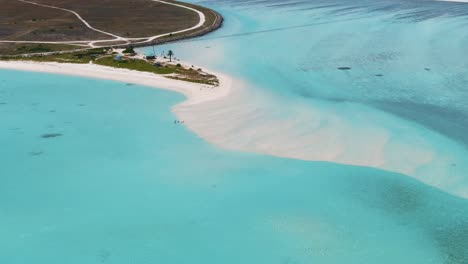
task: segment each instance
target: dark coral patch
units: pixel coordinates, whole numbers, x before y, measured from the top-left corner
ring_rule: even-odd
[[[46,134],[41,135],[42,138],[53,138],[58,137],[63,135],[60,133],[48,133]]]

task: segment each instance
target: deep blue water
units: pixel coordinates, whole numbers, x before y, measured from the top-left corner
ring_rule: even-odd
[[[16,264],[31,263],[298,263],[468,263],[468,201],[406,175],[369,168],[328,163],[278,158],[244,152],[233,152],[214,147],[181,125],[176,125],[170,107],[183,100],[182,96],[171,92],[114,82],[44,74],[0,70],[0,263]],[[415,2],[392,2],[234,1],[202,2],[219,10],[226,16],[225,28],[198,40],[170,45],[177,55],[245,79],[251,84],[251,89],[266,91],[292,103],[303,103],[352,102],[375,110],[377,116],[382,115],[380,126],[388,127],[388,114],[415,133],[419,133],[438,150],[463,154],[465,130],[462,120],[465,113],[464,57],[460,56],[465,33],[458,31],[465,22],[462,4]],[[347,107],[350,118],[362,107]],[[442,184],[448,175],[443,171],[439,175]],[[344,66],[353,68],[347,72],[335,68]],[[405,18],[404,13],[414,13],[412,18]],[[193,53],[194,48],[205,52]]]

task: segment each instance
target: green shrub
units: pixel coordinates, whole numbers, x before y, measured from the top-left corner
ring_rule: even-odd
[[[48,47],[41,45],[43,44],[39,44],[30,47],[24,46],[20,46],[22,47],[17,48],[18,51],[32,53],[50,52],[52,51],[52,49]]]
[[[126,49],[122,52],[127,54],[131,53],[135,53],[133,46],[130,46],[126,48]]]

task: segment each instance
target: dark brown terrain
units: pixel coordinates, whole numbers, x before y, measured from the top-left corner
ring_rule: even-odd
[[[185,29],[197,24],[199,18],[196,13],[186,9],[149,0],[51,0],[34,0],[38,3],[70,9],[78,13],[94,27],[123,37],[145,37]]]
[[[137,38],[154,36],[185,29],[196,25],[199,20],[198,14],[190,10],[150,0],[30,0],[35,3],[69,9],[76,12],[94,28],[125,38]],[[88,28],[73,14],[64,10],[60,10],[26,3],[16,0],[0,0],[0,40],[19,41],[88,41],[113,39],[113,37]],[[18,43],[0,43],[0,55],[52,51],[77,48],[78,46],[59,44],[42,43],[40,47],[36,44]],[[215,25],[216,19],[223,19],[210,9],[184,3],[180,4],[192,7],[204,13],[207,19],[204,27],[193,31],[184,33],[186,37],[200,34]],[[125,45],[125,42],[106,42],[101,45]],[[85,47],[88,43],[75,43]],[[175,37],[167,35],[167,39]],[[167,2],[180,3],[174,1]],[[180,38],[185,36],[176,36]]]
[[[33,40],[48,41],[88,40],[91,39],[106,39],[110,37],[89,29],[71,13],[59,10],[29,4],[14,0],[0,0],[0,40],[22,40],[29,41]]]

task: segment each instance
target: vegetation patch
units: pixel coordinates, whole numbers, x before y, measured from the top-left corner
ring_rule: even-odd
[[[115,57],[109,55],[100,58],[94,61],[95,64],[112,67],[139,71],[165,75],[165,77],[178,80],[211,85],[218,85],[219,82],[216,76],[202,72],[201,70],[194,70],[191,68],[186,68],[179,63],[175,64],[171,63],[165,63],[149,61],[137,58],[129,57],[123,57],[118,59]]]
[[[43,44],[37,44],[39,45],[29,46],[21,46],[18,48],[16,50],[21,53],[33,53],[50,52],[54,50],[51,47],[42,45]]]
[[[101,48],[87,50],[79,51],[71,53],[30,56],[16,56],[0,57],[0,59],[5,60],[23,61],[46,62],[71,63],[87,64],[91,62],[98,65],[106,66],[123,69],[126,69],[163,75],[168,78],[184,81],[211,85],[216,86],[220,84],[216,76],[203,72],[201,68],[188,67],[176,62],[167,61],[167,59],[157,61],[155,58],[147,60],[143,59],[139,56],[132,53],[126,54],[117,54],[114,50]],[[128,48],[123,51],[132,52],[134,48]]]
[[[135,54],[135,52],[133,46],[130,46],[128,47],[122,51],[122,53],[127,54]]]
[[[139,71],[155,73],[156,74],[169,74],[174,73],[174,70],[168,67],[157,67],[141,59],[126,58],[121,60],[117,60],[111,56],[107,56],[99,59],[94,62],[96,64],[118,68],[122,68],[127,69]]]
[[[25,61],[46,62],[50,62],[73,63],[87,63],[107,54],[106,49],[100,48],[86,50],[72,53],[56,54],[41,56],[40,55],[36,56],[17,56],[1,57],[2,60],[14,60]]]
[[[5,55],[12,55],[29,54],[40,53],[57,52],[69,50],[73,50],[83,48],[75,45],[61,44],[41,44],[19,43],[0,43],[0,56]]]

